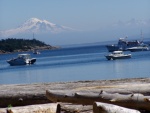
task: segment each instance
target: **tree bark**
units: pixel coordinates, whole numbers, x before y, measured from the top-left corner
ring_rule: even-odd
[[[140,111],[126,108],[115,105],[98,102],[95,102],[93,105],[93,113],[140,113]]]

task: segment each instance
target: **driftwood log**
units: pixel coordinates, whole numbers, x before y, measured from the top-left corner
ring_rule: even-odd
[[[26,106],[12,107],[4,108],[0,108],[0,113],[93,113],[93,105],[89,105],[85,106],[77,104],[67,103],[51,103],[47,104],[43,104],[33,105]]]
[[[7,113],[7,112],[6,108],[0,108],[0,113]]]
[[[60,105],[56,103],[50,103],[52,104],[47,104],[33,105],[18,107],[11,107],[7,109],[7,113],[60,113]]]
[[[13,95],[15,94],[11,95],[6,95],[8,94],[1,96],[0,97],[0,107],[8,107],[10,105],[14,107],[15,106],[23,106],[27,105],[40,104],[45,104],[50,102],[45,96],[45,94],[19,94]]]
[[[140,111],[126,108],[115,105],[98,102],[95,102],[93,105],[93,113],[140,113]]]
[[[132,108],[130,109],[145,110],[150,111],[150,96],[145,96],[142,94],[137,93],[135,94],[130,94],[126,95],[126,94],[113,93],[109,93],[102,91],[101,90],[99,94],[93,93],[74,93],[68,92],[67,94],[62,91],[62,92],[53,91],[51,90],[47,90],[46,93],[47,98],[52,101],[55,102],[65,102],[81,104],[86,105],[93,105],[93,104],[95,101],[100,102],[108,103],[121,106],[123,107]]]
[[[84,106],[79,104],[65,103],[59,103],[61,107],[61,112],[68,113],[93,113],[93,105],[88,105]]]

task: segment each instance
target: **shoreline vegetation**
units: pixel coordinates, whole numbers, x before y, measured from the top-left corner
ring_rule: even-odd
[[[0,40],[0,54],[6,54],[16,52],[24,52],[38,50],[48,50],[57,49],[61,47],[57,47],[46,44],[45,43],[35,39],[21,39],[9,38],[7,39],[3,40],[5,39]]]
[[[149,104],[150,106],[150,78],[129,78],[125,79],[105,80],[80,81],[68,82],[57,82],[45,83],[23,84],[0,85],[0,112],[3,111],[3,113],[7,110],[8,113],[8,107],[11,112],[12,113],[18,113],[16,112],[12,112],[14,109],[14,111],[27,109],[27,108],[31,110],[32,109],[30,105],[34,105],[34,109],[36,106],[38,110],[42,108],[45,109],[49,109],[45,106],[53,107],[49,104],[55,104],[56,111],[61,109],[62,112],[52,112],[52,113],[103,113],[99,111],[105,108],[103,107],[108,108],[109,104],[113,105],[115,107],[114,105],[120,106],[122,108],[117,108],[117,110],[127,108],[127,110],[131,109],[133,110],[134,109],[139,111],[141,111],[137,113],[149,113],[150,111]],[[125,113],[127,112],[116,112],[114,113]],[[51,113],[50,111],[46,113]],[[105,112],[105,113],[109,113],[110,112]],[[112,107],[110,107],[109,111]]]

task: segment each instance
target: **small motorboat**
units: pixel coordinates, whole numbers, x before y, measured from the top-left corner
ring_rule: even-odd
[[[132,52],[145,51],[149,51],[149,47],[145,46],[140,46],[136,47],[132,47],[127,49]]]
[[[115,51],[110,54],[104,56],[109,60],[123,59],[131,58],[131,54],[124,54],[123,51]]]
[[[32,58],[31,59],[30,54],[19,54],[17,58],[13,58],[9,60],[7,60],[7,64],[8,63],[12,66],[16,65],[20,65],[33,64],[36,62],[36,58]]]
[[[37,50],[35,50],[34,49],[33,54],[39,54],[41,53]]]

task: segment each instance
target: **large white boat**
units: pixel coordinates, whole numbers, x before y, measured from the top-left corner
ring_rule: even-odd
[[[131,58],[131,54],[124,54],[123,51],[115,51],[110,54],[104,56],[109,60],[123,59]]]
[[[143,41],[133,40],[135,41],[129,41],[128,42],[127,37],[123,38],[121,38],[119,39],[118,44],[106,45],[107,48],[109,52],[117,51],[121,51],[119,50],[124,51],[128,50],[128,48],[135,47],[136,46],[137,47],[141,45],[142,43],[143,45]]]
[[[33,64],[36,62],[36,58],[32,58],[31,59],[30,54],[19,54],[17,58],[13,58],[9,60],[7,60],[7,64],[8,63],[12,66],[16,65],[20,65]]]
[[[127,49],[132,52],[143,51],[149,51],[149,47],[145,46],[140,46],[136,47],[132,47]]]
[[[141,30],[141,40],[137,40],[129,41],[128,42],[127,37],[123,38],[120,38],[118,42],[118,44],[106,45],[107,48],[109,52],[117,51],[121,51],[119,50],[124,51],[128,50],[128,48],[137,47],[142,46],[144,44],[143,41],[143,35]]]

